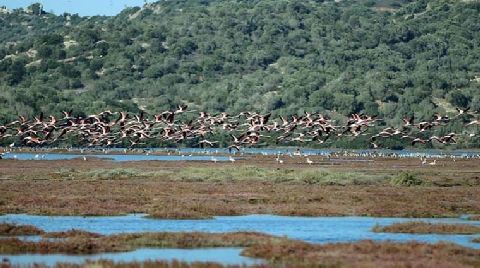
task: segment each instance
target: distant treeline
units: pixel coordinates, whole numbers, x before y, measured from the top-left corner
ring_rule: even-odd
[[[273,116],[320,112],[339,122],[346,122],[345,114],[360,113],[379,116],[387,126],[402,126],[402,118],[414,115],[417,120],[432,120],[434,113],[455,114],[455,107],[469,107],[473,111],[480,111],[480,2],[444,0],[424,1],[391,1],[253,0],[171,0],[148,4],[141,8],[128,8],[115,17],[81,17],[75,14],[48,14],[36,3],[26,10],[0,11],[0,124],[14,120],[18,114],[31,117],[41,112],[60,115],[62,110],[73,110],[77,117],[108,109],[138,113],[141,109],[153,115],[185,103],[192,109],[204,111],[237,113],[248,110],[263,113],[272,111]],[[452,123],[438,129],[432,134],[463,133],[465,122]],[[472,138],[458,147],[480,147],[480,138]],[[359,141],[351,140],[329,146],[359,146]]]

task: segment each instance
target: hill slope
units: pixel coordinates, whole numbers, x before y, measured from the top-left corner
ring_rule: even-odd
[[[131,8],[114,17],[84,17],[68,14],[58,16],[42,12],[34,14],[16,10],[12,13],[0,15],[0,120],[11,119],[19,114],[31,116],[39,112],[56,113],[72,107],[77,114],[98,112],[105,108],[135,111],[142,109],[152,113],[168,109],[179,103],[185,103],[194,109],[235,112],[254,110],[261,112],[273,110],[275,115],[320,111],[334,117],[355,112],[377,114],[391,124],[398,123],[404,115],[415,113],[416,118],[431,118],[435,112],[450,112],[455,105],[480,110],[480,3],[476,1],[372,1],[228,0],[175,0],[158,2],[139,8]],[[459,130],[461,125],[450,127]]]

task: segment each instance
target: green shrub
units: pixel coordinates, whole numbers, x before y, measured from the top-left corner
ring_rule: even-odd
[[[424,181],[415,175],[408,172],[402,172],[397,176],[392,178],[390,181],[391,184],[397,186],[407,186],[407,187],[423,185]]]

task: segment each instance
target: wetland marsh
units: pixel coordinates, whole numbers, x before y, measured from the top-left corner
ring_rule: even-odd
[[[182,258],[175,249],[188,248],[201,250],[205,247],[215,246],[237,256],[260,258],[263,262],[241,262],[247,265],[271,266],[279,262],[304,266],[319,262],[345,266],[360,264],[369,266],[395,258],[400,267],[416,263],[432,266],[425,257],[406,249],[408,245],[422,252],[429,252],[444,264],[470,266],[479,263],[478,234],[442,234],[437,230],[427,234],[391,233],[372,229],[413,221],[437,224],[480,226],[476,217],[480,212],[480,159],[437,159],[437,166],[423,165],[418,158],[343,158],[336,162],[321,155],[308,156],[314,164],[307,164],[303,156],[284,158],[284,164],[279,164],[275,155],[250,155],[234,162],[192,161],[111,161],[94,158],[62,160],[23,160],[3,159],[0,163],[0,210],[2,222],[32,225],[48,234],[54,232],[59,236],[69,237],[65,241],[53,240],[18,241],[11,237],[9,241],[24,250],[4,250],[2,254],[13,263],[24,265],[30,254],[38,254],[34,249],[39,242],[48,249],[45,253],[56,254],[63,261],[64,254],[72,254],[70,248],[92,248],[90,261],[101,262],[103,266],[150,264],[160,261],[185,261],[188,268],[194,261],[215,262],[219,265],[240,265],[213,259]],[[153,249],[149,243],[132,245],[117,244],[115,249],[107,247],[94,250],[107,238],[113,236],[127,236],[131,234],[156,236]],[[163,251],[157,251],[156,259],[124,258],[120,256],[135,256],[135,252],[158,250],[158,244]],[[158,238],[159,234],[191,237],[180,243],[168,243]],[[69,234],[72,228],[101,235],[95,238]],[[242,237],[244,232],[252,232],[277,242],[260,243],[255,236]],[[72,258],[71,265],[84,265],[89,257]],[[399,252],[379,257],[375,252],[394,248]],[[236,236],[234,243],[218,240],[218,236]],[[200,232],[206,241],[213,239],[221,242],[201,242],[196,237]],[[333,257],[333,252],[345,254],[343,259]],[[397,261],[410,255],[410,261]],[[44,262],[51,264],[48,254]],[[169,250],[171,259],[164,254]]]

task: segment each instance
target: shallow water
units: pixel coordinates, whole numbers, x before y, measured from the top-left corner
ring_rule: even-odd
[[[265,262],[260,259],[256,259],[240,256],[241,248],[211,248],[189,249],[157,249],[145,248],[129,252],[113,253],[106,253],[87,255],[48,254],[33,254],[11,255],[1,255],[2,258],[8,258],[12,265],[19,265],[26,266],[34,263],[47,265],[52,267],[58,262],[81,264],[88,260],[94,261],[100,259],[113,261],[114,263],[137,262],[152,260],[165,260],[170,261],[174,259],[187,262],[216,262],[225,265],[239,265],[244,264],[248,265],[261,264]]]
[[[7,153],[2,157],[5,159],[30,160],[69,160],[78,158],[82,159],[83,157],[90,158],[96,158],[105,159],[122,162],[123,161],[146,161],[150,160],[171,161],[213,161],[213,157],[217,161],[229,161],[228,157],[221,156],[199,155],[157,155],[135,154],[74,154],[52,153]]]
[[[55,241],[60,241],[64,239],[62,238],[45,238],[39,235],[22,235],[18,236],[0,236],[0,239],[16,238],[22,241],[37,242],[44,240],[45,241],[50,241],[54,242]]]
[[[337,155],[341,155],[344,153],[350,154],[350,153],[367,156],[373,154],[390,155],[394,155],[402,157],[445,157],[449,156],[464,157],[480,157],[480,151],[476,150],[450,150],[428,149],[407,149],[401,150],[379,149],[317,149],[297,147],[281,147],[279,148],[242,148],[240,152],[236,152],[236,154],[250,154],[275,155],[280,154],[293,155],[299,152],[303,155],[318,155],[322,156]],[[229,150],[225,148],[147,148],[152,151],[171,151],[188,154],[191,153],[203,153],[208,154],[225,153],[229,153]],[[112,150],[119,150],[117,147]]]
[[[115,148],[109,150],[116,154],[94,153],[50,153],[46,151],[41,151],[33,153],[13,152],[7,152],[3,155],[3,159],[31,160],[66,160],[87,158],[97,158],[120,162],[127,161],[150,161],[154,160],[159,161],[216,161],[221,162],[230,161],[229,157],[218,155],[216,154],[229,154],[228,149],[216,149],[212,148],[206,149],[192,148],[170,149],[149,148],[148,151],[153,152],[175,152],[169,155],[141,154],[126,154],[118,153],[125,149]],[[394,151],[388,150],[349,150],[348,152],[354,153],[358,156],[370,157],[372,153],[376,155],[395,155],[398,157],[430,157],[434,158],[455,157],[465,158],[466,157],[479,157],[479,153],[472,151],[451,151],[429,150],[421,150],[417,151],[411,150]],[[238,160],[247,155],[263,154],[264,155],[275,155],[279,154],[295,156],[295,149],[275,149],[245,148],[239,153],[235,153],[234,159]],[[304,156],[313,155],[326,156],[330,157],[334,153],[344,152],[339,150],[321,149],[303,149],[300,154]],[[346,159],[338,158],[341,155],[335,155],[337,158],[327,158],[332,162],[368,162],[374,160],[368,159]]]
[[[264,215],[232,216],[224,216],[201,220],[173,220],[145,218],[143,214],[121,216],[103,217],[57,216],[34,216],[21,214],[0,215],[0,222],[7,222],[21,224],[31,224],[49,232],[56,231],[66,231],[72,229],[78,229],[105,234],[140,232],[189,232],[196,231],[217,233],[222,232],[254,231],[316,243],[349,242],[368,239],[379,241],[389,240],[403,242],[413,240],[431,243],[442,241],[447,241],[474,248],[480,248],[480,243],[474,243],[470,240],[476,236],[466,235],[418,234],[375,233],[370,230],[377,224],[382,226],[405,221],[419,220],[436,223],[462,223],[480,226],[480,221],[470,221],[459,218],[414,219],[404,218],[349,217],[295,217]]]
[[[105,154],[104,150],[88,148],[77,148],[72,152],[91,151],[88,153],[82,154],[58,153],[49,153],[48,151],[55,148],[51,148],[45,147],[34,153],[6,152],[3,158],[10,159],[15,158],[19,160],[66,160],[76,158],[89,157],[93,157],[110,159],[114,161],[139,161],[150,160],[173,161],[212,161],[212,156],[219,161],[229,161],[229,157],[219,156],[216,154],[228,154],[232,153],[237,156],[254,155],[275,155],[280,154],[294,156],[298,153],[305,156],[312,155],[324,156],[328,157],[333,156],[352,155],[368,157],[373,155],[392,156],[407,158],[431,157],[436,158],[456,157],[461,158],[480,158],[480,151],[476,150],[460,150],[416,149],[393,150],[385,149],[354,149],[350,150],[336,149],[317,149],[292,147],[270,148],[242,148],[240,152],[233,151],[231,152],[225,148],[142,148],[145,152],[170,154],[168,155],[124,154],[125,148],[109,148],[107,152],[114,152],[118,154]],[[332,161],[353,161],[350,159],[329,159]]]

